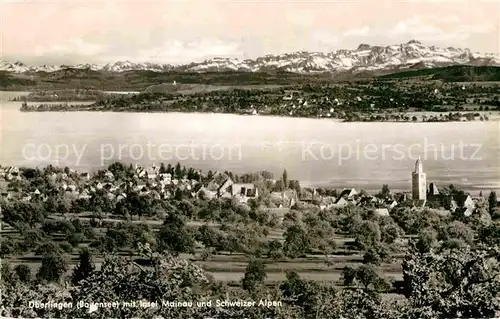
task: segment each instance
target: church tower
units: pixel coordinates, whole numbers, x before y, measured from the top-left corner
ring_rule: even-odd
[[[412,171],[412,199],[415,200],[426,200],[426,175],[423,171],[423,168],[422,163],[419,156],[415,164],[415,169],[413,173]]]

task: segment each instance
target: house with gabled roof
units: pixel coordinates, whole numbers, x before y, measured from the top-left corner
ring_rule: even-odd
[[[196,185],[194,189],[193,188],[194,197],[202,198],[211,199],[215,198],[217,195],[217,191],[211,190],[204,186],[200,183],[201,184]]]
[[[230,178],[228,178],[218,187],[217,192],[217,197],[231,197],[232,195],[232,190],[231,186],[233,183],[232,179]]]
[[[472,215],[476,208],[475,204],[470,195],[466,194],[461,194],[453,196],[450,202],[450,211],[454,212],[455,213],[460,213],[467,217]]]
[[[5,171],[6,174],[11,174],[9,175],[15,176],[19,175],[20,171],[20,169],[16,166],[9,166]]]
[[[258,197],[258,190],[253,183],[243,183],[245,184],[237,183],[233,183],[230,187],[231,196],[236,197],[240,202],[244,202],[246,203],[249,199]]]
[[[134,171],[136,176],[140,178],[144,177],[146,175],[146,171],[141,167],[137,164],[136,163],[135,169]]]
[[[232,179],[228,177],[217,190],[217,197],[222,198],[228,198],[233,197],[237,198],[240,202],[244,202],[246,203],[249,199],[258,197],[258,190],[253,183],[234,183]]]
[[[412,207],[419,208],[423,208],[427,204],[427,200],[425,199],[413,199],[409,200]]]
[[[172,179],[172,175],[169,173],[160,173],[158,175],[160,182],[161,183],[165,185],[169,185],[171,183]]]
[[[80,174],[80,179],[81,177],[84,181],[85,180],[89,181],[91,177],[90,174],[91,173],[85,172]]]
[[[346,206],[350,203],[349,202],[345,197],[338,197],[336,202],[332,205],[332,207],[339,208],[341,208]]]
[[[347,199],[353,199],[355,195],[358,195],[358,192],[353,188],[347,189],[349,188],[345,188],[341,193],[339,196],[340,197],[347,197]]]
[[[127,197],[126,193],[123,193],[119,194],[116,198],[117,201],[120,201],[126,199]]]
[[[91,196],[88,190],[86,189],[85,189],[79,194],[78,198],[83,199],[90,199],[91,197]]]
[[[395,200],[386,200],[385,203],[386,208],[389,210],[391,210],[398,205],[398,202]]]
[[[298,195],[296,191],[291,189],[287,189],[289,190],[271,192],[270,196],[274,203],[275,202],[279,207],[283,207],[285,208],[294,206],[298,201]]]
[[[311,191],[304,189],[299,193],[299,200],[302,202],[312,203],[316,201],[320,200],[321,196],[318,196],[317,191],[314,187]]]
[[[336,197],[330,196],[323,196],[320,201],[320,202],[319,206],[321,210],[324,210],[329,209],[335,207],[335,204],[337,200]]]
[[[357,198],[358,192],[353,188],[349,189],[345,188],[337,198],[335,204],[332,205],[332,207],[342,208],[350,204],[352,205],[356,205],[357,203]]]
[[[146,175],[148,179],[155,179],[157,176],[159,172],[159,168],[157,168],[154,164],[153,166],[146,169],[145,171],[145,175]]]
[[[429,185],[429,189],[427,194],[428,198],[430,196],[439,196],[440,194],[440,192],[436,184],[434,183],[430,183]]]

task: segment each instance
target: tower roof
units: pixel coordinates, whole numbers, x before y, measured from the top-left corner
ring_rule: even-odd
[[[419,156],[415,163],[415,172],[418,173],[422,173],[423,171],[423,166],[421,161],[420,156]]]

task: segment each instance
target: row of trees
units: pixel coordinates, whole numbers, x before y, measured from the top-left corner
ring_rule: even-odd
[[[404,297],[389,301],[380,299],[379,291],[386,285],[369,265],[343,272],[345,281],[351,284],[358,282],[362,285],[341,289],[322,283],[304,280],[295,272],[287,273],[286,279],[276,287],[267,287],[263,284],[266,277],[264,262],[257,259],[250,260],[241,283],[242,290],[236,291],[212,280],[202,269],[188,261],[167,255],[151,256],[147,266],[142,266],[128,258],[107,256],[99,270],[95,270],[83,253],[80,259],[80,264],[74,271],[71,285],[43,285],[25,280],[19,267],[14,274],[8,274],[4,267],[1,288],[3,304],[1,316],[40,317],[89,317],[88,309],[74,306],[69,308],[30,308],[26,301],[78,302],[82,301],[88,303],[136,300],[151,302],[193,302],[193,307],[123,307],[97,308],[95,315],[102,317],[141,317],[160,316],[170,318],[202,318],[208,316],[230,318],[260,318],[264,317],[285,318],[429,318],[492,318],[500,308],[497,300],[500,283],[498,279],[499,272],[500,252],[497,248],[479,247],[467,247],[457,250],[450,250],[437,254],[433,251],[426,253],[412,251],[407,254],[404,263]],[[266,300],[276,302],[274,306],[235,307],[197,306],[197,302],[214,302],[218,300]]]

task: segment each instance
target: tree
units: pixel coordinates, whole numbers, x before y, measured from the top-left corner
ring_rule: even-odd
[[[108,166],[108,170],[115,176],[115,178],[125,179],[126,177],[126,168],[122,163],[118,162],[114,162]]]
[[[292,258],[296,258],[307,253],[310,249],[310,240],[309,236],[303,227],[300,224],[296,223],[286,229],[284,236],[285,237],[284,252],[286,256]]]
[[[498,204],[496,192],[495,191],[491,191],[488,197],[489,211],[490,215],[493,215],[495,211]]]
[[[472,229],[467,225],[462,222],[458,221],[454,221],[446,226],[440,228],[438,239],[440,240],[447,241],[457,239],[461,240],[468,244],[472,244],[474,239],[474,233]]]
[[[169,172],[172,176],[173,177],[175,172],[174,169],[170,163],[166,165],[168,166],[167,167],[166,170],[168,174]]]
[[[122,257],[106,256],[100,270],[94,271],[90,277],[81,282],[79,289],[72,291],[72,299],[87,302],[105,302],[111,300],[142,300],[162,304],[162,301],[196,301],[202,299],[205,293],[195,287],[205,287],[209,282],[207,277],[201,268],[193,263],[167,254],[155,256],[151,261],[150,266],[146,268]],[[161,307],[144,309],[140,307],[112,307],[99,309],[99,316],[103,318],[117,318],[121,317],[128,318],[160,317],[167,318],[191,318],[201,316],[203,317],[208,309],[193,307]],[[72,314],[65,317],[81,318],[88,317],[87,308],[71,308]]]
[[[480,242],[492,246],[490,247],[500,246],[500,221],[497,221],[497,222],[489,224],[490,225],[485,225],[478,230],[478,235]]]
[[[164,164],[163,161],[160,165],[159,172],[161,174],[167,173],[167,169]]]
[[[466,246],[457,250],[446,250],[438,254],[432,250],[427,253],[421,253],[415,250],[410,250],[407,254],[403,263],[403,272],[405,287],[405,294],[408,299],[410,308],[414,310],[414,317],[439,318],[490,318],[494,316],[496,311],[500,310],[495,300],[497,296],[500,286],[498,279],[500,272],[499,262],[500,258],[500,251],[497,246],[493,248],[482,246],[473,248]]]
[[[435,244],[437,240],[437,234],[434,230],[430,228],[425,230],[420,233],[417,240],[415,245],[417,250],[421,253],[426,253],[430,251],[433,247]]]
[[[174,199],[178,201],[181,201],[183,198],[183,193],[180,188],[177,188],[175,191],[174,195]]]
[[[0,282],[4,283],[13,284],[16,278],[15,277],[11,267],[9,263],[4,262],[1,264],[0,271],[0,277],[1,281]]]
[[[346,286],[352,286],[356,284],[361,284],[365,291],[379,292],[386,291],[390,288],[388,283],[381,277],[377,274],[375,267],[371,264],[365,264],[355,268],[347,266],[343,269],[342,276],[343,284]]]
[[[285,186],[283,181],[281,178],[279,181],[278,179],[275,183],[273,190],[274,191],[280,192],[285,190]]]
[[[153,206],[148,198],[144,196],[140,196],[137,192],[131,192],[127,194],[126,203],[125,207],[130,214],[139,216],[139,218],[144,215],[148,216],[151,215],[151,210]]]
[[[366,265],[362,265],[357,269],[356,274],[356,278],[364,287],[366,290],[371,284],[375,285],[376,284],[379,277],[374,268],[373,265],[367,264]]]
[[[265,264],[259,259],[251,259],[246,268],[244,277],[242,280],[242,288],[250,292],[254,292],[258,285],[262,284],[267,276],[265,269]]]
[[[380,217],[379,220],[379,225],[381,233],[381,241],[384,243],[388,244],[392,244],[399,238],[402,233],[402,231],[400,228],[394,221],[391,217]]]
[[[221,237],[218,231],[213,227],[208,226],[206,225],[202,225],[202,226],[198,228],[196,236],[198,241],[202,243],[205,247],[216,247],[220,245],[220,243]]]
[[[379,243],[381,239],[381,235],[380,228],[378,224],[372,221],[362,221],[359,225],[355,226],[356,230],[354,235],[356,244],[360,249],[365,250],[369,249],[371,247],[376,247]]]
[[[74,268],[71,279],[74,286],[75,285],[76,286],[80,281],[87,278],[91,275],[95,268],[95,267],[92,262],[90,252],[86,249],[85,249],[80,253],[79,260],[79,264]]]
[[[113,252],[117,251],[121,248],[129,247],[131,240],[131,235],[126,229],[115,227],[117,228],[108,228],[104,237],[98,241],[100,245],[103,252]]]
[[[381,191],[377,194],[377,197],[382,198],[384,199],[389,197],[390,195],[390,190],[388,185],[386,184],[385,183],[382,187]]]
[[[283,172],[282,177],[283,185],[284,189],[287,189],[289,185],[287,170],[285,169]]]
[[[182,253],[194,253],[195,242],[193,236],[193,235],[187,227],[183,218],[176,212],[175,212],[168,215],[158,233],[158,247],[160,252],[165,250],[175,255]]]
[[[300,193],[301,189],[300,182],[297,180],[290,180],[289,183],[288,187],[293,190],[294,190],[298,193]]]
[[[357,272],[355,268],[349,266],[345,266],[342,272],[342,277],[343,285],[346,286],[350,286],[354,284],[356,278]]]
[[[31,270],[28,265],[23,264],[19,264],[21,265],[17,265],[14,269],[15,272],[20,281],[25,282],[29,282],[31,279]]]
[[[61,249],[59,245],[54,242],[55,241],[49,240],[51,241],[45,241],[40,243],[36,249],[34,254],[41,255],[47,255],[53,253],[61,253]]]
[[[268,246],[269,251],[268,254],[269,257],[275,260],[277,260],[283,257],[283,246],[279,240],[275,239],[269,241]]]
[[[43,256],[40,269],[39,269],[37,274],[37,278],[44,281],[55,282],[59,281],[64,273],[66,272],[67,268],[67,264],[65,260],[61,254],[57,253],[50,253]]]
[[[176,179],[182,179],[183,177],[183,173],[180,163],[178,162],[175,167],[174,171],[174,175]]]
[[[36,229],[32,229],[27,231],[23,233],[23,237],[25,246],[32,249],[44,243],[45,243],[43,233]]]
[[[382,259],[378,253],[375,248],[371,248],[367,250],[363,256],[363,263],[368,264],[380,265],[380,264],[382,261]]]

